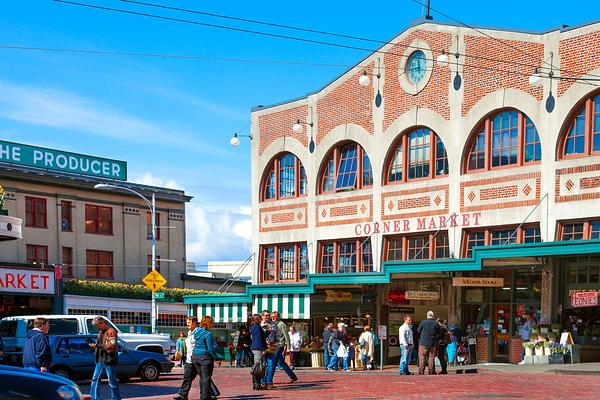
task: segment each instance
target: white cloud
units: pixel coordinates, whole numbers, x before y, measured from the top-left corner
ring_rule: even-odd
[[[132,180],[132,182],[145,185],[160,187],[179,190],[185,190],[185,188],[177,183],[176,181],[172,179],[165,182],[162,178],[154,176],[151,172],[146,172],[142,177],[136,178]]]
[[[187,259],[198,264],[205,264],[209,261],[225,261],[246,259],[251,253],[251,217],[231,209],[217,208],[211,208],[192,202],[186,207],[187,229]]]

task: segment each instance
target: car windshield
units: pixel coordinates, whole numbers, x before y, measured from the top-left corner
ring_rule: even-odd
[[[49,328],[48,335],[59,335],[78,334],[79,332],[77,319],[73,318],[49,318]],[[27,331],[33,329],[34,320],[30,318],[27,322]]]
[[[86,320],[87,330],[88,328],[88,333],[92,334],[96,334],[99,333],[99,329],[95,326],[93,322],[93,318],[87,318]],[[116,330],[120,335],[121,332],[111,321],[107,320],[105,320],[109,326]]]

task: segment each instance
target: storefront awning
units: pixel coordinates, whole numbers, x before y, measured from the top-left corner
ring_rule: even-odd
[[[279,311],[282,319],[310,319],[310,294],[269,294],[267,295],[255,295],[252,311],[253,314],[259,314],[264,310],[269,310],[270,312]]]
[[[219,323],[247,323],[249,303],[221,303],[219,304],[200,304],[197,308],[197,315],[200,320],[204,316],[211,316],[214,318],[214,322]]]

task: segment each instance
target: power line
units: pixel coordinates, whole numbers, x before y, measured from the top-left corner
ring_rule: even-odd
[[[212,24],[189,20],[139,12],[128,10],[118,9],[96,5],[65,0],[53,0],[53,1],[72,5],[120,13],[129,14],[164,20],[191,24],[241,32],[292,40],[297,41],[330,46],[374,53],[386,54],[394,56],[400,57],[403,55],[398,53],[346,45],[335,43],[277,34],[257,31],[220,25]],[[473,64],[468,64],[464,63],[461,65],[479,69],[506,73],[507,71],[490,67],[483,67]],[[525,74],[515,71],[516,75],[529,76],[529,74]],[[426,58],[426,60],[435,62],[435,60]],[[579,80],[584,80],[587,78],[579,78]]]
[[[257,20],[200,11],[177,7],[168,6],[160,4],[144,2],[135,0],[118,0],[122,2],[157,8],[213,17],[256,24],[306,32],[361,41],[386,45],[390,45],[419,50],[419,46],[414,46],[357,36],[318,30],[283,24],[274,23]],[[509,60],[505,60],[482,56],[474,55],[468,55],[465,53],[460,53],[458,50],[452,54],[457,54],[461,56],[488,61],[493,61],[513,65],[526,66],[533,69],[539,66],[532,64]],[[456,20],[455,21],[475,30],[477,29]],[[495,40],[499,40],[483,32],[477,31]],[[417,1],[413,0],[418,4],[425,6]],[[568,72],[568,70],[562,70]]]

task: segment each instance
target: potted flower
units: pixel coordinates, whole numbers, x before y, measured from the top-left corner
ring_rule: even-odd
[[[535,325],[531,327],[531,333],[534,334],[539,334],[540,332],[539,327],[536,325]]]
[[[536,338],[536,339],[532,341],[534,345],[535,353],[536,356],[543,356],[544,354],[544,349],[546,342],[546,340],[542,338]]]
[[[563,364],[564,362],[564,347],[562,344],[558,343],[552,343],[550,346],[549,363],[552,364]]]
[[[547,321],[543,321],[538,324],[538,328],[539,328],[541,334],[547,334],[549,330],[549,328],[553,325],[549,322]]]
[[[523,342],[522,344],[525,350],[525,356],[533,356],[533,352],[535,347],[535,343],[531,341],[526,341],[528,342]]]

